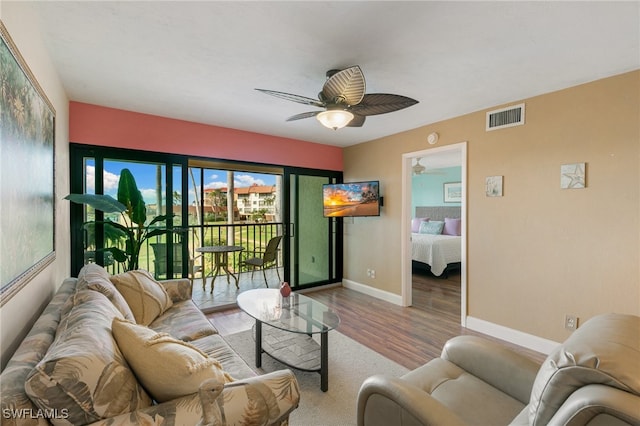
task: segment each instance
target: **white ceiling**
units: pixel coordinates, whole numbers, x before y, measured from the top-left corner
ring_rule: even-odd
[[[42,33],[55,66],[71,100],[209,124],[345,147],[460,115],[640,68],[640,2],[443,2],[321,1],[285,2],[203,1],[105,1],[45,1],[30,3],[42,21]],[[324,83],[326,70],[360,64],[367,80],[367,93],[395,93],[415,98],[421,103],[404,110],[368,118],[363,128],[325,129],[313,118],[286,123],[287,116],[317,109],[258,93],[254,88],[271,89],[315,98]]]
[[[425,151],[412,157],[411,165],[414,167],[419,159],[420,164],[425,167],[425,171],[428,172],[439,169],[457,166],[460,166],[462,162],[461,152],[458,148],[449,150],[428,152]]]

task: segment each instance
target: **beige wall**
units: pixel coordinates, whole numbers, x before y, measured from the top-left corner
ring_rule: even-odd
[[[427,149],[426,136],[434,130],[440,134],[439,146],[468,141],[468,316],[557,342],[569,335],[562,325],[565,313],[575,314],[583,321],[599,313],[614,311],[640,315],[640,96],[640,70],[526,100],[526,125],[489,132],[485,131],[485,110],[344,149],[345,181],[380,178],[385,204],[380,218],[358,218],[345,222],[345,279],[399,295],[401,291],[401,260],[402,154]],[[560,190],[560,165],[575,162],[587,162],[587,189]],[[485,176],[504,175],[504,198],[489,198],[484,195]],[[376,279],[366,277],[366,268],[376,268]]]
[[[9,356],[15,349],[64,278],[69,275],[69,203],[61,199],[68,194],[69,185],[68,134],[68,99],[45,50],[35,18],[30,11],[29,2],[0,2],[0,16],[15,44],[56,110],[56,143],[55,156],[56,212],[56,260],[32,280],[16,295],[0,308],[0,331],[1,369],[5,366]],[[30,214],[27,212],[13,212],[17,214]]]

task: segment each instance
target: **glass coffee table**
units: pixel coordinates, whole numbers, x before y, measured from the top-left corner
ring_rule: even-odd
[[[273,358],[292,368],[304,371],[319,372],[321,377],[321,391],[328,391],[328,332],[338,326],[340,322],[338,315],[322,303],[301,294],[293,293],[288,297],[282,297],[278,289],[254,289],[240,293],[237,297],[237,303],[240,309],[255,319],[255,361],[256,367],[260,368],[262,363],[262,352],[266,353]],[[319,334],[319,342],[312,337]],[[263,324],[270,326],[263,330]]]

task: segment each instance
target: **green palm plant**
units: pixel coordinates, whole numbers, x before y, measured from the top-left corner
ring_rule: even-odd
[[[107,232],[114,238],[124,241],[124,250],[118,247],[107,247],[97,250],[111,253],[116,261],[124,264],[124,269],[128,271],[138,269],[140,251],[145,241],[153,237],[164,235],[170,230],[166,228],[155,228],[156,223],[165,222],[174,215],[160,215],[155,217],[146,225],[146,205],[130,170],[125,168],[121,172],[118,187],[117,200],[109,195],[97,194],[70,194],[64,198],[75,203],[88,205],[97,210],[107,213],[121,213],[122,223],[108,219],[101,221],[85,222],[84,227],[102,224]]]

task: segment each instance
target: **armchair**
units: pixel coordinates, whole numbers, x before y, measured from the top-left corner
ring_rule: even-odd
[[[399,378],[376,375],[365,380],[358,394],[357,417],[358,425],[489,425],[509,424],[516,425],[640,425],[640,317],[631,315],[605,314],[590,319],[547,357],[541,365],[497,343],[475,336],[458,336],[448,341],[443,349],[441,356]]]

